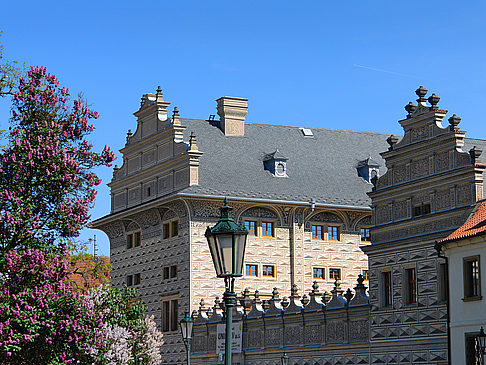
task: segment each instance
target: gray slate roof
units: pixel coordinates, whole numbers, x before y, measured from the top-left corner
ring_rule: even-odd
[[[319,128],[311,128],[315,137],[305,137],[298,127],[245,123],[245,136],[225,136],[219,128],[207,121],[191,119],[181,119],[182,125],[187,126],[183,138],[188,141],[191,131],[195,133],[199,150],[204,153],[200,159],[199,178],[199,185],[183,189],[182,193],[248,198],[255,199],[293,201],[307,203],[314,198],[317,204],[326,204],[363,207],[369,207],[370,201],[366,194],[373,187],[357,174],[356,168],[359,162],[370,157],[380,164],[380,176],[387,171],[379,153],[388,150],[387,138],[390,134]],[[265,156],[277,150],[287,158],[287,177],[276,177],[264,169],[263,160]]]

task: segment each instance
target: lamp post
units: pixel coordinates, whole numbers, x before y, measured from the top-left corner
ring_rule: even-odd
[[[484,331],[483,327],[481,326],[479,334],[476,336],[478,347],[479,347],[480,357],[481,364],[484,364],[484,357],[486,349],[486,334]]]
[[[226,318],[225,365],[232,365],[232,314],[233,308],[236,304],[236,294],[234,291],[234,278],[242,276],[243,263],[248,230],[243,226],[237,224],[232,217],[232,210],[225,197],[223,207],[220,208],[220,218],[217,224],[212,228],[208,227],[205,233],[208,243],[217,276],[225,279],[225,291],[223,295],[223,299],[225,306]]]
[[[188,311],[185,311],[185,313],[184,317],[180,320],[179,325],[180,323],[180,328],[186,350],[187,356],[187,364],[190,365],[190,347],[192,338],[194,321],[192,317],[190,316]]]
[[[281,358],[281,365],[288,365],[289,363],[289,358],[287,354],[285,353],[284,353]]]

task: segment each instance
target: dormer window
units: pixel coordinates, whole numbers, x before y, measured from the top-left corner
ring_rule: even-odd
[[[374,176],[379,177],[379,164],[370,157],[362,161],[359,161],[357,166],[356,168],[359,176],[361,177],[369,183],[371,183],[373,178],[376,177]]]
[[[263,159],[264,169],[270,172],[273,176],[278,177],[287,177],[287,169],[286,162],[288,159],[277,149],[275,152],[265,155]]]

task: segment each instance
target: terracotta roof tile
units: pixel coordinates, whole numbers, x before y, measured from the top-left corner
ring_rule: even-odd
[[[440,244],[445,243],[450,241],[454,241],[460,239],[474,236],[486,233],[486,201],[481,201],[476,207],[472,214],[469,218],[464,224],[449,235],[445,238],[439,241]]]

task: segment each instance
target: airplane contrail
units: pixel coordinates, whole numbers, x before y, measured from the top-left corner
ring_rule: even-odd
[[[407,77],[419,79],[422,79],[417,76],[399,73],[382,69],[375,68],[367,66],[357,64],[353,64],[354,67],[356,67],[370,70],[380,72],[397,75]]]

